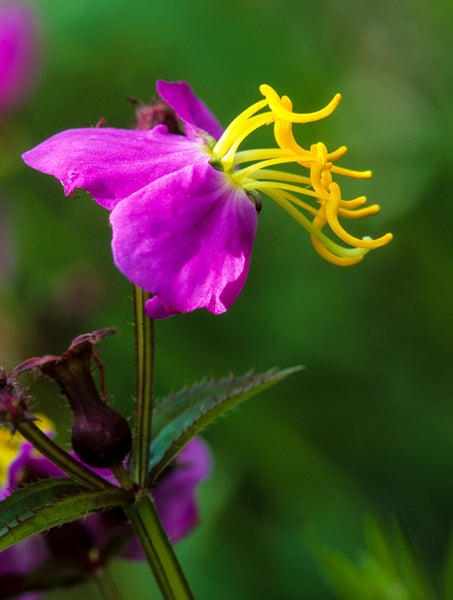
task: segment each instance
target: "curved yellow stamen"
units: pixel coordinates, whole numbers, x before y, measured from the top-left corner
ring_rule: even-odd
[[[324,118],[332,114],[339,104],[341,100],[341,94],[336,94],[333,98],[323,109],[309,113],[295,113],[288,110],[282,105],[282,101],[273,88],[266,84],[262,84],[259,88],[261,93],[267,100],[271,111],[275,114],[277,118],[294,123],[304,123],[316,121]]]
[[[353,210],[338,208],[338,214],[339,216],[351,219],[357,219],[369,216],[376,214],[380,211],[380,205],[375,204],[368,207],[361,209]]]
[[[336,150],[330,153],[328,153],[327,157],[330,162],[333,162],[337,160],[343,156],[347,153],[347,147],[345,146],[341,146]]]
[[[284,190],[291,191],[327,201],[329,197],[326,193],[321,194],[306,188],[300,188],[302,187],[281,182],[267,181],[254,181],[252,185],[246,184],[242,184],[244,188],[248,189],[263,190],[266,194],[270,195],[270,191],[275,190]]]
[[[219,158],[227,152],[231,144],[239,133],[243,131],[244,127],[244,124],[249,118],[268,104],[266,100],[262,100],[255,103],[238,115],[228,126],[214,147],[213,152],[214,156]]]
[[[242,150],[237,152],[235,156],[235,165],[247,162],[258,160],[267,160],[267,159],[283,157],[288,155],[288,151],[284,149],[278,148],[266,148],[268,149],[248,150]]]
[[[336,166],[335,162],[348,152],[345,145],[329,153],[324,143],[318,142],[306,149],[297,142],[293,133],[293,124],[312,122],[329,116],[339,104],[342,95],[336,94],[325,108],[311,113],[295,113],[290,99],[284,95],[280,97],[274,89],[266,84],[259,88],[265,99],[253,104],[232,121],[214,147],[207,150],[215,162],[220,162],[224,170],[236,185],[240,185],[245,191],[263,192],[276,202],[309,232],[316,251],[325,259],[340,266],[348,266],[360,262],[369,250],[384,245],[393,238],[390,233],[373,240],[366,238],[360,239],[348,234],[339,222],[339,217],[356,219],[375,214],[380,210],[377,204],[365,207],[366,197],[362,196],[348,200],[342,200],[339,186],[332,181],[335,174],[360,179],[367,179],[372,176],[371,171],[357,171]],[[278,148],[267,148],[255,150],[238,150],[243,141],[254,131],[260,127],[274,123],[274,135]],[[309,172],[305,175],[284,172],[272,167],[286,163],[297,163]],[[340,240],[351,246],[346,248],[328,238],[322,231],[327,224]],[[298,196],[312,197],[316,202],[307,203]]]
[[[258,162],[251,165],[240,170],[233,174],[233,178],[239,183],[243,178],[248,177],[253,173],[259,170],[264,169],[269,166],[293,162],[299,162],[299,156],[284,156],[286,157],[276,158],[270,159]],[[304,183],[310,184],[310,180],[307,176],[307,178],[302,178]],[[290,173],[282,173],[283,176],[286,175],[291,178],[289,180],[295,180],[292,178]],[[272,171],[272,173],[279,174],[279,171]],[[294,176],[298,181],[299,176]],[[268,171],[263,171],[264,174]],[[276,176],[275,179],[279,179]],[[269,170],[268,174],[271,172]]]
[[[248,135],[260,127],[268,124],[273,121],[272,113],[267,112],[252,117],[244,123],[241,130],[238,130],[237,135],[232,142],[226,153],[224,155],[216,154],[214,146],[213,155],[216,158],[221,159],[227,172],[234,164],[236,152],[239,146]]]
[[[339,223],[337,214],[340,200],[340,189],[338,185],[333,182],[330,187],[330,196],[329,200],[326,204],[326,215],[328,223],[332,230],[340,239],[353,246],[360,248],[376,248],[384,245],[391,241],[393,237],[392,234],[388,233],[374,240],[356,238],[345,231]]]
[[[314,248],[322,258],[335,265],[345,267],[352,266],[361,262],[366,254],[367,250],[361,255],[356,257],[351,257],[339,256],[329,250],[313,235],[311,235],[311,241]],[[315,226],[320,232],[326,223],[326,220],[320,217],[316,217],[313,222],[314,228]]]
[[[305,185],[311,185],[310,177],[306,176],[298,175],[288,172],[278,170],[268,169],[267,168],[261,170],[254,175],[261,179],[271,179],[277,181],[283,181],[288,182],[299,183]]]
[[[366,202],[367,200],[366,196],[361,196],[350,200],[346,200],[340,199],[339,204],[340,207],[346,209],[354,209],[362,207]]]
[[[336,166],[337,165],[332,165],[331,169],[332,173],[335,173],[341,175],[347,176],[358,179],[368,179],[372,177],[372,171],[370,170],[362,171],[358,171],[344,168]]]
[[[314,190],[320,195],[324,195],[328,194],[328,186],[324,185],[323,178],[324,171],[324,167],[322,163],[318,161],[312,164],[310,170],[310,174],[311,184]]]
[[[343,248],[328,238],[310,221],[284,198],[276,189],[271,192],[266,193],[283,208],[316,239],[320,242],[322,246],[332,253],[333,256],[355,259],[363,257],[368,251],[367,249],[357,248]]]

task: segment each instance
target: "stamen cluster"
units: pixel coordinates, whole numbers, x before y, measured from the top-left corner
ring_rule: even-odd
[[[329,104],[321,110],[310,113],[292,113],[292,101],[286,96],[280,97],[269,85],[261,85],[260,90],[264,99],[252,105],[232,121],[211,151],[211,162],[216,165],[222,164],[224,171],[229,174],[234,182],[250,192],[263,192],[275,201],[310,233],[313,245],[319,254],[328,261],[341,266],[348,266],[360,262],[369,250],[386,244],[394,237],[389,233],[374,240],[367,237],[360,239],[349,234],[339,222],[339,217],[355,219],[375,214],[380,210],[379,204],[365,207],[366,197],[362,196],[349,200],[342,200],[340,186],[332,180],[334,174],[363,179],[371,178],[371,171],[357,171],[338,167],[333,163],[346,154],[347,148],[343,146],[329,153],[324,143],[318,142],[305,149],[294,139],[292,124],[313,122],[329,116],[339,104],[342,95],[336,94]],[[274,124],[274,135],[278,148],[238,151],[240,144],[260,126]],[[296,163],[308,170],[307,174],[301,175],[277,170],[270,167],[287,163]],[[339,239],[352,247],[344,247],[329,239],[322,231],[327,224]],[[301,199],[299,195],[311,197],[317,203],[311,204]],[[253,163],[248,166],[242,166],[246,163]]]

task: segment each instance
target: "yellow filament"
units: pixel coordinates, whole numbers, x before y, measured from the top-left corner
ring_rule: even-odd
[[[257,160],[266,160],[272,158],[276,158],[289,155],[288,154],[287,150],[279,148],[267,148],[269,149],[246,150],[239,151],[236,153],[234,161],[236,165],[246,162],[249,162]]]
[[[259,171],[258,175],[260,180],[263,179],[271,179],[279,181],[283,181],[296,183],[300,183],[306,185],[311,185],[311,181],[309,177],[295,174],[283,171],[268,169],[267,168]]]
[[[272,114],[273,113],[267,112],[262,114],[251,117],[244,125],[242,129],[232,143],[227,151],[224,155],[216,154],[214,149],[213,154],[215,158],[222,159],[226,172],[233,167],[236,152],[239,146],[248,135],[260,127],[273,121]]]
[[[326,201],[329,199],[329,196],[325,193],[320,194],[315,191],[286,183],[270,181],[257,181],[250,185],[243,185],[244,188],[247,188],[259,190],[262,189],[269,195],[269,190],[283,190],[292,191],[316,198],[317,199],[322,199]]]
[[[315,208],[304,202],[288,192],[282,192],[282,197],[289,201],[306,210],[311,214],[315,216],[318,211],[319,210]]]
[[[277,190],[267,192],[268,195],[281,206],[318,241],[319,241],[322,246],[331,252],[334,257],[342,257],[354,259],[360,258],[361,259],[368,250],[360,248],[343,248],[328,238],[301,213],[286,200]]]
[[[356,257],[340,257],[329,250],[313,235],[311,235],[311,241],[313,246],[320,256],[329,262],[338,266],[346,267],[355,265],[361,262],[365,254],[368,250],[364,251],[364,254]],[[319,216],[314,219],[313,224],[320,232],[326,223],[326,219]]]
[[[299,156],[285,156],[285,157],[270,159],[258,162],[253,164],[248,167],[244,168],[237,172],[233,174],[234,179],[239,182],[240,182],[243,177],[249,177],[253,173],[261,169],[278,164],[293,162],[299,162]],[[310,184],[310,178],[303,178],[303,183],[307,183]],[[279,174],[279,171],[272,171],[272,173]],[[286,176],[292,176],[289,172]],[[299,176],[293,176],[297,178],[301,176]],[[276,176],[275,179],[279,179]]]
[[[282,101],[276,92],[268,85],[264,84],[259,87],[261,93],[267,100],[271,111],[275,114],[277,118],[294,123],[304,123],[316,121],[324,118],[330,115],[338,106],[341,100],[341,94],[337,93],[331,101],[321,110],[309,113],[294,113],[284,107]],[[283,98],[286,99],[285,95]]]
[[[245,122],[253,115],[267,105],[267,100],[262,100],[255,103],[245,110],[232,121],[214,147],[213,152],[214,156],[218,158],[224,155],[228,150],[233,140],[243,131]]]

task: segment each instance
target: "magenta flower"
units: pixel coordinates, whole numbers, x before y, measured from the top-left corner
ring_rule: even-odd
[[[148,316],[159,318],[204,307],[215,314],[222,313],[234,302],[246,279],[257,222],[256,209],[243,190],[228,182],[223,173],[210,166],[206,143],[207,136],[219,136],[222,128],[201,101],[195,97],[186,84],[167,84],[160,82],[158,92],[176,111],[185,124],[187,137],[168,133],[165,125],[146,131],[124,130],[106,128],[69,130],[55,136],[22,156],[27,164],[61,180],[67,195],[80,186],[86,189],[100,205],[112,211],[110,219],[113,231],[112,247],[115,261],[120,270],[135,284],[156,295],[146,303]]]
[[[35,15],[30,4],[11,0],[0,3],[0,114],[15,107],[28,90],[33,79],[33,73],[36,65],[37,43],[37,37]]]
[[[339,93],[323,110],[312,113],[293,113],[290,100],[266,85],[259,88],[265,98],[246,109],[223,132],[216,119],[185,83],[170,83],[159,81],[157,91],[184,125],[185,136],[171,133],[164,124],[149,130],[124,130],[109,128],[74,129],[59,133],[23,155],[25,163],[38,170],[56,177],[62,182],[67,195],[80,186],[87,190],[100,205],[111,211],[110,220],[113,231],[112,249],[116,265],[132,283],[155,295],[146,304],[147,315],[154,318],[162,318],[204,307],[216,315],[225,312],[236,299],[244,284],[248,272],[261,202],[259,193],[264,192],[279,204],[309,231],[316,249],[326,259],[341,265],[358,263],[370,249],[387,243],[391,238],[390,233],[376,240],[356,238],[345,232],[337,217],[353,218],[375,213],[380,207],[361,208],[367,199],[361,197],[348,201],[342,199],[339,186],[332,182],[332,173],[361,178],[370,177],[370,171],[358,172],[333,166],[333,161],[345,154],[345,146],[330,154],[321,142],[306,150],[297,144],[292,133],[292,124],[317,120],[331,114],[340,101]],[[248,135],[260,127],[272,123],[278,148],[238,151],[239,146]],[[308,177],[268,168],[284,163],[297,163],[310,172]],[[326,237],[322,231],[326,224],[352,248],[345,248]],[[313,206],[299,199],[297,194],[309,197],[318,204]],[[312,220],[303,215],[301,209],[307,211]]]

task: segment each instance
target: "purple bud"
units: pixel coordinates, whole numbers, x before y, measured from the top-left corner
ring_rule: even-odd
[[[102,364],[93,350],[93,345],[105,336],[116,332],[110,328],[76,337],[67,351],[59,357],[49,355],[39,358],[31,358],[17,367],[15,372],[19,373],[31,368],[36,368],[59,383],[61,391],[67,398],[73,413],[72,446],[79,458],[87,465],[99,468],[110,467],[123,461],[130,450],[132,441],[130,428],[126,418],[106,404]],[[101,387],[103,391],[103,398],[99,394],[91,373],[91,361],[94,356],[100,370]]]

